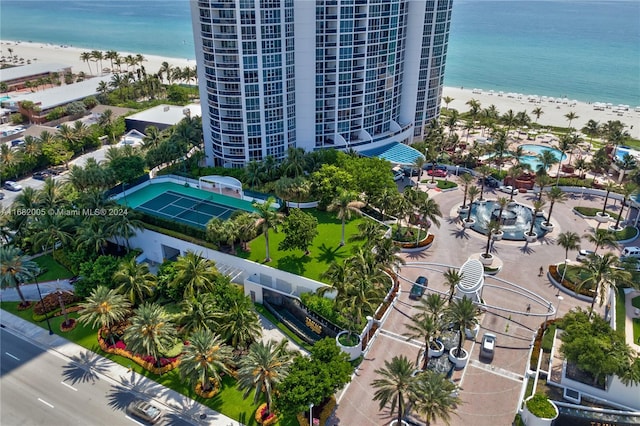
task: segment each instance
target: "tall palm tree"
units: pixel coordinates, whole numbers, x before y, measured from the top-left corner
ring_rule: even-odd
[[[125,330],[124,339],[128,348],[135,354],[151,355],[159,366],[161,356],[175,344],[177,336],[177,332],[175,327],[171,320],[170,316],[164,308],[157,304],[148,302],[143,304],[135,311],[135,315],[131,317],[131,325]]]
[[[463,278],[463,274],[459,271],[454,269],[449,268],[443,275],[447,284],[449,285],[448,303],[451,304],[455,291],[457,285],[461,282]]]
[[[568,120],[569,124],[568,128],[569,128],[570,132],[572,128],[571,127],[572,121],[577,119],[580,117],[576,115],[575,112],[571,111],[563,116]]]
[[[589,288],[593,290],[595,294],[591,302],[590,309],[589,318],[591,318],[596,298],[600,300],[600,306],[602,306],[607,297],[608,292],[611,287],[615,287],[623,285],[633,285],[638,286],[638,283],[633,284],[631,272],[620,269],[620,261],[618,257],[612,253],[604,253],[601,257],[593,253],[588,256],[586,263],[578,266],[579,276],[585,276],[582,280],[577,283],[575,290],[577,294],[582,288]]]
[[[186,378],[193,384],[201,383],[203,392],[208,392],[211,388],[211,378],[216,383],[220,383],[221,379],[220,373],[224,372],[228,374],[233,363],[233,357],[232,348],[224,344],[221,337],[206,329],[194,331],[189,337],[189,345],[184,345],[184,352],[181,358],[180,367],[180,375],[183,379]]]
[[[560,203],[564,203],[567,199],[566,195],[558,186],[554,186],[545,194],[547,199],[550,203],[549,212],[546,222],[543,223],[546,225],[551,225],[551,216],[554,206],[556,202]]]
[[[409,394],[411,384],[413,380],[412,375],[414,368],[412,363],[403,355],[399,356],[394,356],[390,361],[384,360],[385,367],[373,371],[381,378],[377,378],[371,383],[376,390],[374,394],[374,400],[379,402],[380,410],[389,405],[392,416],[397,410],[397,424],[400,425],[404,416],[406,408],[406,404]]]
[[[545,150],[537,156],[537,159],[540,163],[537,168],[536,172],[542,174],[546,174],[550,166],[559,162],[559,161],[555,156],[551,150]]]
[[[264,393],[266,400],[266,414],[271,413],[272,403],[272,398],[274,390],[288,375],[290,366],[292,362],[292,357],[286,348],[288,340],[284,339],[279,342],[271,340],[267,343],[259,341],[252,344],[247,355],[241,359],[237,373],[238,377],[238,386],[245,391],[243,396],[246,398],[253,390],[254,396],[253,403],[257,404]]]
[[[544,112],[541,107],[537,107],[532,110],[532,114],[536,116],[536,120],[535,122],[537,123],[540,117],[540,116],[544,114]]]
[[[544,174],[540,168],[536,173],[535,181],[536,185],[538,185],[540,189],[540,191],[538,195],[538,200],[541,201],[544,192],[544,188],[550,183],[550,179],[548,175],[547,175],[545,170]]]
[[[384,235],[384,229],[379,223],[370,220],[366,220],[358,224],[358,233],[353,235],[349,239],[349,241],[362,241],[366,247],[373,248],[379,242],[383,239]]]
[[[372,247],[374,252],[373,257],[377,266],[382,269],[389,269],[393,271],[398,270],[401,266],[406,264],[406,260],[398,255],[401,253],[401,248],[395,244],[391,238],[381,238],[375,239],[375,236],[373,240],[374,246]],[[377,227],[379,234],[381,228]],[[377,222],[373,224],[377,226]]]
[[[566,231],[559,234],[557,240],[556,240],[558,245],[565,249],[565,259],[568,259],[568,250],[580,250],[580,245],[581,237],[576,232],[570,231]]]
[[[451,414],[455,408],[461,401],[456,392],[457,386],[441,374],[436,373],[432,371],[423,371],[415,377],[410,387],[410,394],[409,398],[417,412],[425,417],[425,422],[426,426],[430,426],[432,421],[439,420],[443,421],[445,425],[450,425]]]
[[[459,332],[459,340],[455,355],[460,357],[462,349],[463,338],[465,335],[465,329],[471,329],[478,324],[478,316],[480,315],[480,311],[473,301],[465,296],[463,298],[454,300],[449,306],[447,312],[447,316],[450,321],[455,324]]]
[[[541,200],[534,200],[533,205],[534,209],[529,230],[527,234],[528,235],[533,235],[533,231],[535,224],[535,220],[537,216],[538,212],[539,212],[544,208],[545,202]]]
[[[265,262],[271,262],[269,242],[269,230],[272,229],[277,232],[277,226],[281,223],[281,218],[279,214],[270,207],[275,201],[274,197],[270,197],[263,203],[253,202],[252,205],[256,211],[255,213],[258,220],[256,222],[256,227],[265,235],[266,253]]]
[[[445,103],[445,107],[448,111],[448,106],[452,101],[453,103],[454,98],[447,96],[446,96],[442,98],[442,103],[443,101]]]
[[[419,362],[420,356],[424,353],[423,364],[421,368],[423,370],[427,369],[429,358],[429,352],[432,338],[442,329],[438,319],[430,315],[423,315],[417,314],[410,318],[411,323],[405,324],[405,326],[409,331],[409,333],[404,333],[408,340],[415,339],[422,339],[424,343],[424,351],[421,349],[416,360],[416,364]]]
[[[442,213],[438,204],[433,198],[426,198],[418,204],[418,213],[420,217],[419,226],[422,230],[423,225],[427,225],[427,231],[432,224],[439,228],[440,224],[439,218],[442,218]],[[419,240],[420,234],[418,231],[418,235],[416,243],[417,244]]]
[[[86,325],[91,324],[92,329],[99,325],[101,328],[105,328],[113,344],[114,342],[111,332],[111,326],[124,320],[129,314],[131,310],[131,303],[116,289],[110,289],[105,286],[99,286],[92,291],[89,297],[83,302],[79,304],[81,308],[80,315],[77,320]]]
[[[358,194],[353,191],[342,190],[327,208],[328,211],[337,213],[337,217],[342,220],[342,230],[340,246],[344,246],[345,242],[345,224],[346,220],[351,219],[352,215],[355,214],[360,215],[361,213],[360,209],[364,207],[364,203],[358,200]]]
[[[474,178],[470,173],[463,173],[459,178],[463,186],[464,195],[463,196],[463,202],[462,207],[466,207],[466,204],[469,187],[472,185]]]
[[[84,62],[86,62],[89,69],[89,74],[91,74],[91,68],[89,64],[89,60],[90,62],[92,58],[91,52],[85,51],[80,54],[80,59]]]
[[[602,215],[606,215],[606,209],[609,196],[611,191],[617,190],[619,186],[613,182],[608,182],[605,187],[606,194],[605,199],[603,204]]]
[[[591,119],[586,123],[585,127],[583,127],[581,131],[585,134],[590,138],[589,142],[591,147],[593,139],[601,134],[601,130],[599,122],[596,121]]]
[[[47,214],[40,217],[33,230],[34,232],[32,239],[32,243],[36,249],[42,248],[43,251],[52,250],[52,255],[55,255],[56,246],[63,246],[69,244],[72,240],[71,230],[73,226],[73,218],[68,216],[53,214]]]
[[[128,297],[131,304],[136,305],[144,302],[145,298],[152,295],[157,281],[156,276],[150,272],[146,263],[139,263],[133,258],[121,262],[118,270],[114,273],[113,280],[116,284],[119,284],[119,290]]]
[[[240,349],[245,349],[260,338],[262,334],[262,330],[259,318],[248,299],[244,299],[244,303],[239,303],[236,300],[226,311],[219,311],[215,314],[218,324],[217,331],[232,347]]]
[[[625,205],[629,205],[628,209],[630,209],[629,201],[630,197],[638,192],[640,188],[638,185],[633,182],[626,182],[622,187],[622,193],[624,198],[622,207],[615,224],[615,229],[618,229],[621,219],[623,215],[624,207]]]
[[[486,178],[492,173],[492,168],[487,165],[483,165],[479,167],[478,167],[476,171],[480,174],[481,178],[481,188],[479,200],[483,200],[484,193],[485,183]]]
[[[11,245],[2,245],[0,248],[0,285],[2,289],[10,287],[15,288],[21,301],[21,306],[27,306],[30,304],[26,300],[20,288],[22,284],[33,279],[39,274],[40,269],[36,262],[30,260],[24,255],[20,249]]]
[[[604,247],[611,249],[619,249],[619,244],[615,238],[615,234],[604,229],[595,229],[590,233],[584,234],[583,237],[587,239],[587,241],[595,245],[594,254],[598,251],[599,248]]]
[[[173,281],[171,285],[178,288],[184,287],[184,298],[190,298],[202,292],[213,291],[215,280],[219,277],[219,272],[215,266],[215,262],[209,259],[204,258],[189,250],[184,256],[178,257],[174,266],[176,273]]]
[[[216,302],[212,293],[200,293],[191,298],[185,299],[180,303],[181,311],[177,318],[178,325],[179,325],[181,334],[190,334],[198,330],[204,329],[210,331],[214,331],[218,328],[217,315],[215,307]]]
[[[468,192],[469,200],[469,207],[472,205],[475,198],[481,191],[479,190],[477,186],[474,185],[469,188]],[[470,221],[471,212],[471,208],[469,208],[467,215],[466,221]]]
[[[100,253],[104,255],[105,251],[104,250],[108,243],[111,236],[110,232],[107,227],[107,223],[95,216],[93,216],[77,225],[76,238],[76,243],[80,246]]]

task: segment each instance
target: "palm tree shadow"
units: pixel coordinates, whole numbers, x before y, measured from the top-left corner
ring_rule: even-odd
[[[460,218],[457,216],[448,216],[446,220],[447,220],[447,223],[452,224],[456,224],[460,222]]]
[[[64,379],[70,381],[71,384],[91,382],[95,382],[100,379],[100,375],[106,373],[108,368],[107,360],[90,351],[83,351],[78,354],[71,357],[71,362],[63,367],[63,374]]]
[[[324,242],[319,248],[320,252],[316,257],[316,260],[323,263],[330,264],[334,262],[338,259],[342,259],[347,257],[346,246],[329,247],[328,248]]]
[[[407,253],[407,259],[412,261],[424,259],[430,257],[430,253],[429,253],[425,250],[426,251],[411,252]]]
[[[520,247],[519,250],[524,254],[531,254],[535,253],[535,250],[530,246],[529,245],[528,241],[524,246]]]
[[[468,233],[466,228],[461,228],[463,229],[456,229],[449,233],[457,239],[466,239],[466,240],[470,239],[470,237]]]
[[[289,255],[282,258],[277,261],[277,268],[292,273],[299,275],[304,275],[306,269],[304,264],[310,262],[310,256],[303,256]]]
[[[108,404],[115,409],[124,409],[135,397],[135,393],[142,394],[153,395],[157,397],[163,396],[164,397],[169,396],[168,390],[162,386],[145,378],[146,377],[131,372],[129,377],[121,376],[117,381],[121,384],[112,386],[112,389],[108,395]]]

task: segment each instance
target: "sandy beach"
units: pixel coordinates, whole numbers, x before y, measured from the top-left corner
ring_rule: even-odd
[[[602,124],[610,120],[619,120],[627,126],[625,130],[635,139],[640,139],[640,112],[634,111],[635,105],[631,105],[629,110],[619,114],[608,108],[602,111],[594,110],[593,105],[584,102],[570,103],[560,103],[545,101],[537,103],[527,101],[528,96],[534,94],[523,94],[521,98],[505,93],[501,95],[497,92],[493,93],[487,90],[478,91],[469,88],[445,87],[442,95],[455,99],[447,106],[462,112],[469,111],[469,106],[465,103],[471,99],[479,100],[482,109],[494,104],[501,115],[511,109],[515,113],[525,110],[535,122],[536,117],[531,112],[538,106],[542,108],[543,113],[538,120],[539,124],[565,127],[569,124],[565,115],[572,111],[579,117],[572,122],[573,127],[581,129],[590,118]],[[73,73],[82,72],[88,73],[90,68],[95,74],[96,63],[91,61],[88,65],[79,58],[82,53],[90,50],[69,46],[0,40],[0,56],[9,56],[9,48],[13,50],[13,55],[35,63],[55,63],[71,65]],[[145,59],[144,65],[148,72],[157,72],[165,61],[175,67],[196,66],[195,60],[172,58],[150,55],[144,55]],[[121,56],[136,55],[137,52],[119,52]],[[102,68],[110,66],[110,60],[103,60]],[[543,94],[536,94],[542,98]],[[446,106],[443,101],[442,106]]]

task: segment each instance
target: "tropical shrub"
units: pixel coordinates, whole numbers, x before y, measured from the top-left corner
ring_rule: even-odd
[[[537,393],[530,399],[526,403],[527,409],[534,415],[540,418],[549,419],[554,418],[557,414],[556,410],[547,397],[543,394]]]

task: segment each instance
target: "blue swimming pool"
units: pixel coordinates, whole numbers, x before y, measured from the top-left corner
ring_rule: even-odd
[[[640,153],[637,151],[627,146],[618,146],[615,153],[616,157],[619,161],[623,161],[624,156],[627,155],[640,155]]]
[[[545,151],[551,151],[554,156],[558,161],[562,161],[567,158],[566,154],[562,154],[560,150],[546,146],[530,144],[526,144],[522,145],[525,155],[520,158],[521,163],[529,165],[533,171],[537,170],[541,163],[538,159],[538,155]]]

